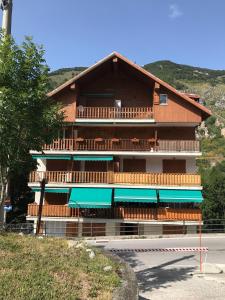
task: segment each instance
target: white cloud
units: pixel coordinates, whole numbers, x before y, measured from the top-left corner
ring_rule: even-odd
[[[180,17],[184,14],[183,13],[180,9],[177,4],[171,4],[169,7],[170,12],[169,15],[170,18],[173,19]]]

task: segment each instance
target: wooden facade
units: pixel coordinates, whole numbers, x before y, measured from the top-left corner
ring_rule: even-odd
[[[103,183],[105,188],[113,185],[120,185],[126,188],[134,188],[138,185],[146,185],[150,190],[152,186],[161,186],[166,189],[177,187],[181,189],[194,189],[201,186],[201,178],[196,172],[195,156],[200,155],[200,144],[195,135],[196,127],[211,114],[209,110],[198,103],[195,98],[189,98],[187,94],[182,94],[169,85],[117,53],[113,53],[48,94],[49,98],[54,101],[60,103],[65,116],[64,126],[57,138],[51,144],[43,146],[41,155],[48,159],[43,159],[37,170],[30,174],[30,186],[36,186],[44,177],[54,188],[65,186],[73,186],[73,184],[82,184],[82,187],[97,187]],[[68,194],[57,196],[46,192],[42,215],[46,217],[73,218],[77,217],[128,220],[182,220],[197,221],[201,219],[201,213],[199,209],[169,209],[158,203],[153,209],[147,204],[140,207],[134,207],[130,205],[126,207],[113,207],[109,209],[68,209]],[[79,158],[75,162],[72,157],[79,151],[79,156],[106,155],[112,156],[109,161]],[[32,204],[28,208],[28,216],[37,217],[38,205]],[[48,156],[53,154],[57,157],[51,160]],[[71,155],[71,159],[67,157],[63,159],[61,155]],[[100,229],[105,232],[105,225]],[[71,231],[70,224],[67,231]]]
[[[130,118],[132,114],[134,118],[146,118],[146,112],[141,112],[142,107],[146,109],[148,114],[149,110],[153,112],[154,118],[156,122],[189,123],[199,123],[210,115],[210,111],[185,94],[180,93],[175,89],[117,53],[109,56],[103,61],[101,61],[83,73],[84,75],[69,81],[50,93],[49,96],[62,103],[65,114],[65,120],[68,122],[75,122],[77,118],[108,118],[111,113],[113,119],[117,113],[115,106],[115,100],[120,99],[122,111],[121,117],[125,118]],[[167,105],[160,105],[160,94],[168,94],[168,99]],[[113,62],[116,56],[117,63]],[[134,111],[139,107],[139,112]],[[110,113],[111,109],[114,112]]]

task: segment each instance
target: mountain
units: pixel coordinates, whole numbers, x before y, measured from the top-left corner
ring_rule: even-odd
[[[75,67],[73,68],[65,68],[59,69],[50,73],[49,72],[50,82],[51,89],[53,89],[67,81],[81,72],[87,68],[83,67]]]
[[[175,63],[171,61],[165,60],[163,61],[158,61],[144,65],[143,68],[150,72],[164,81],[170,84],[181,91],[199,94],[205,101],[205,105],[212,110],[214,116],[210,118],[201,127],[199,134],[202,139],[203,158],[209,159],[212,162],[223,160],[225,157],[225,140],[223,136],[221,136],[221,128],[225,128],[225,70],[214,70]],[[70,68],[60,69],[49,74],[52,89],[68,80],[87,68],[84,67],[76,67]]]
[[[206,106],[210,108],[217,117],[223,123],[225,119],[225,70],[213,70],[205,68],[202,68],[179,64],[169,61],[159,61],[145,65],[144,64],[144,68],[158,77],[172,85],[177,89],[182,91],[194,93],[198,94],[205,100]]]

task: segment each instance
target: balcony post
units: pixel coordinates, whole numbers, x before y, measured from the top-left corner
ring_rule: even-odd
[[[154,83],[153,94],[153,108],[154,106],[154,105],[158,105],[159,103],[159,96],[160,84],[156,82]]]
[[[107,183],[112,184],[114,183],[114,172],[112,171],[108,171],[107,174]]]

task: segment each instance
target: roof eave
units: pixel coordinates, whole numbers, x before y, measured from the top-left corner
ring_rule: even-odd
[[[198,103],[194,100],[178,91],[173,87],[152,74],[144,69],[138,65],[132,62],[120,54],[116,52],[113,52],[107,56],[90,67],[80,73],[55,89],[47,94],[48,97],[51,97],[55,95],[61,91],[65,88],[69,86],[79,79],[87,74],[92,71],[100,65],[113,57],[117,57],[145,75],[149,78],[153,80],[169,90],[178,96],[182,98],[199,109],[207,115],[210,116],[212,115],[211,111],[202,105]]]

